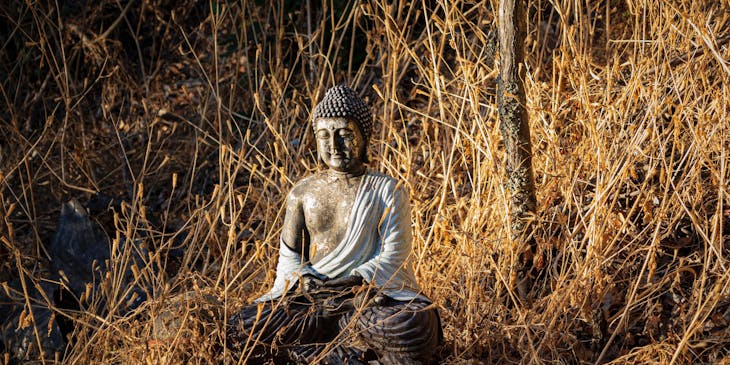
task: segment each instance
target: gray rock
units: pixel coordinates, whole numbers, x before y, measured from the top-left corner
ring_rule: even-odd
[[[77,296],[85,290],[86,283],[98,282],[104,269],[104,262],[110,258],[110,250],[107,237],[98,225],[91,220],[86,210],[78,201],[74,199],[64,204],[61,210],[56,233],[50,247],[52,274],[60,277]]]

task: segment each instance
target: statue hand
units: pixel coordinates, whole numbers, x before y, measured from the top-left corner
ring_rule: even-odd
[[[300,283],[300,290],[304,293],[309,293],[317,291],[321,289],[324,285],[326,279],[322,280],[312,275],[306,274],[301,277]]]
[[[355,308],[368,307],[381,306],[385,306],[393,300],[389,296],[374,288],[370,288],[370,290],[365,289],[358,292],[352,300],[352,304]]]
[[[338,278],[325,281],[324,284],[325,287],[330,288],[344,289],[365,284],[365,280],[361,276],[357,275],[351,275],[344,277]]]

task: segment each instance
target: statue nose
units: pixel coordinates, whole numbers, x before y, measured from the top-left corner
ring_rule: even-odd
[[[337,152],[341,150],[343,145],[343,143],[342,139],[335,136],[331,136],[333,137],[330,137],[330,150],[333,152]]]

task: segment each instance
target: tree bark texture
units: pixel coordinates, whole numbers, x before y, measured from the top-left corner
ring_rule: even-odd
[[[535,211],[536,201],[534,177],[531,164],[531,146],[524,83],[524,45],[526,33],[525,0],[500,0],[498,17],[499,51],[500,62],[497,99],[501,131],[505,148],[507,179],[507,189],[510,194],[510,216],[513,238],[522,235],[527,227],[526,217]]]

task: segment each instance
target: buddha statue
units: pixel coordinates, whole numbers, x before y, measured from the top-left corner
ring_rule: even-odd
[[[437,310],[428,298],[422,294],[413,272],[409,194],[405,187],[392,177],[367,169],[367,144],[372,134],[372,116],[368,106],[350,88],[341,85],[331,88],[313,111],[312,122],[321,170],[295,184],[287,198],[275,282],[268,292],[229,318],[226,330],[227,346],[246,363],[291,363],[356,364],[374,360],[382,364],[423,364],[432,363],[435,351],[442,340],[441,324]]]

